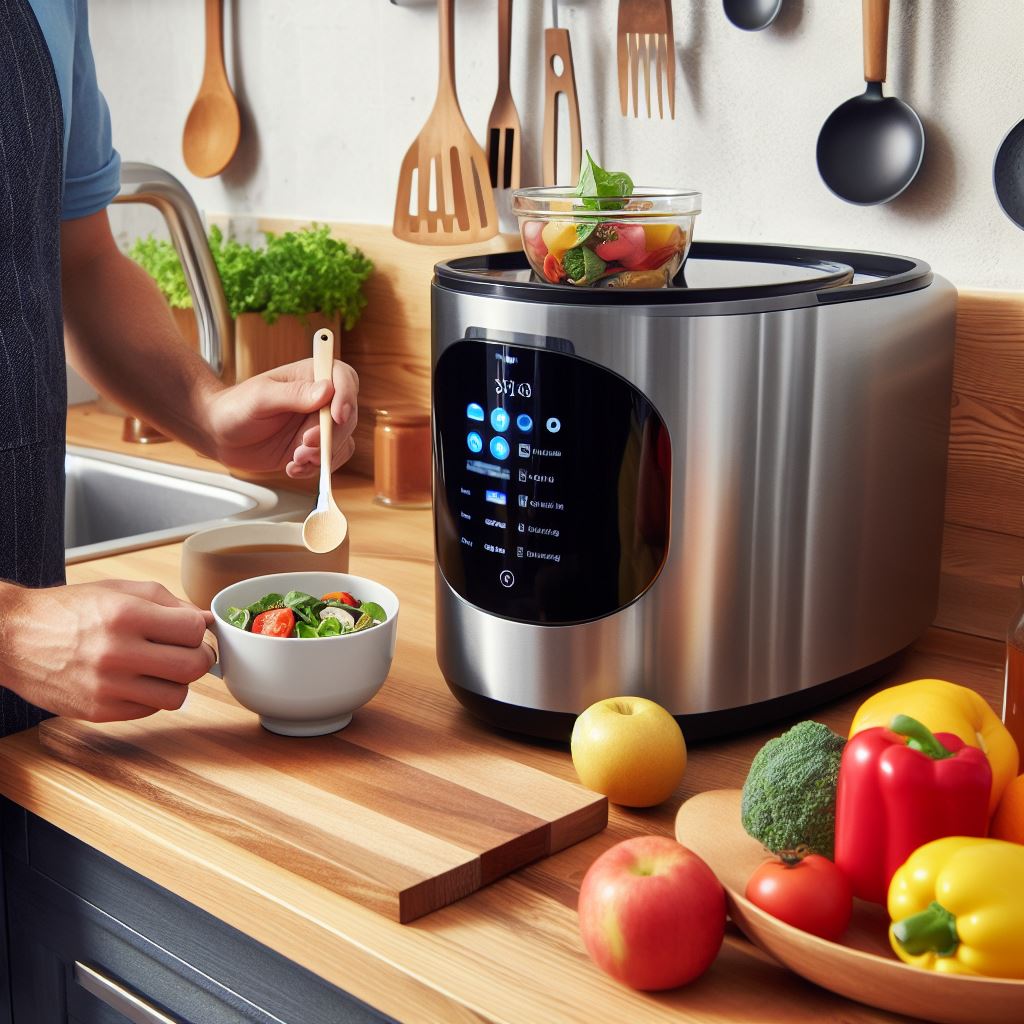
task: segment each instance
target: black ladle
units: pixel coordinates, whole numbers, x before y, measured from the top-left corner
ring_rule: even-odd
[[[1024,228],[1024,119],[1015,125],[1006,136],[998,149],[993,166],[993,182],[997,198],[1003,211],[1018,226]]]
[[[889,0],[863,0],[864,42],[864,74],[867,85],[864,94],[846,101],[831,114],[821,129],[817,145],[817,164],[822,178],[832,192],[849,203],[872,205],[888,202],[904,191],[918,173],[923,157],[925,142],[923,126],[915,111],[897,98],[883,96],[882,85],[886,77],[886,68]]]
[[[756,31],[764,29],[774,21],[782,5],[782,0],[723,0],[723,6],[726,16],[736,27],[748,31]]]

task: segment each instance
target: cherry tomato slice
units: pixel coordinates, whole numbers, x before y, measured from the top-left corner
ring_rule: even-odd
[[[283,637],[290,637],[295,627],[295,617],[293,612],[286,608],[271,610],[258,614],[253,621],[252,632],[268,636]]]
[[[331,600],[337,600],[344,604],[354,607],[359,607],[359,602],[350,593],[341,591],[327,593],[322,596],[322,600],[326,601]]]
[[[779,860],[766,862],[754,871],[747,883],[746,898],[771,915],[799,929],[832,941],[838,940],[849,924],[853,907],[852,885],[847,876],[827,857],[811,854],[790,867]]]

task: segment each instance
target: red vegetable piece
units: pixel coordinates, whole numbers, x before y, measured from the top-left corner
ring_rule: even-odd
[[[326,593],[322,596],[322,600],[326,601],[331,600],[337,600],[344,604],[354,607],[359,607],[359,601],[348,592],[338,591]]]
[[[565,271],[558,259],[549,252],[544,258],[543,269],[544,275],[549,282],[554,283],[558,283],[566,277]]]
[[[853,896],[851,880],[831,861],[822,855],[810,854],[791,866],[780,860],[768,861],[755,870],[748,881],[745,894],[747,899],[769,914],[803,931],[836,942],[848,927],[852,914]]]
[[[258,614],[253,621],[252,632],[268,636],[283,637],[290,637],[295,627],[295,617],[293,612],[286,608],[271,610]]]

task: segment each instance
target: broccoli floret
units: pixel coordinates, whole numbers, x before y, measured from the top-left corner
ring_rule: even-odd
[[[831,859],[834,854],[835,810],[839,766],[846,740],[821,723],[806,720],[766,743],[755,756],[742,791],[741,813],[744,830],[774,853],[795,850],[802,845]]]

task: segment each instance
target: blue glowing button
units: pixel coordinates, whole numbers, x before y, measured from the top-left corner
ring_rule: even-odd
[[[532,418],[526,414],[520,414],[516,421],[518,429],[523,432],[528,432],[532,430],[533,424]]]
[[[509,427],[510,417],[508,413],[502,408],[496,408],[491,412],[490,421],[493,429],[498,432],[504,432]]]
[[[466,414],[469,419],[475,421],[484,422],[485,418],[485,412],[481,405],[474,403],[470,403],[467,407]]]
[[[483,440],[480,434],[472,430],[467,437],[467,444],[470,451],[474,453],[480,453],[483,448]]]
[[[558,433],[561,427],[561,423],[559,419],[555,417],[549,417],[546,422],[546,429],[552,433]]]
[[[490,450],[491,454],[495,459],[502,460],[507,459],[510,453],[510,445],[504,437],[496,436],[491,439],[490,444]]]
[[[487,489],[485,492],[485,500],[494,504],[504,506],[507,504],[507,494],[504,492],[496,490]]]

